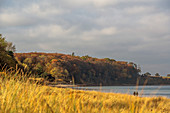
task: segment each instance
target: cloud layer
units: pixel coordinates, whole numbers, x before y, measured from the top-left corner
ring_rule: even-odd
[[[148,71],[154,74],[157,72],[164,75],[170,72],[170,50],[169,46],[170,42],[170,4],[169,0],[124,0],[60,0],[28,0],[19,0],[15,1],[7,0],[0,0],[0,31],[7,39],[15,44],[17,48],[17,52],[44,51],[42,52],[56,52],[69,53],[74,52],[78,55],[88,55],[96,57],[109,57],[118,60],[123,60],[132,61],[140,65],[145,73]]]

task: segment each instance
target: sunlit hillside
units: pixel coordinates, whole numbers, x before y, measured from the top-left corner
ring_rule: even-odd
[[[163,77],[159,76],[152,76],[145,74],[140,74],[141,70],[139,66],[133,62],[117,61],[113,59],[109,58],[105,58],[101,59],[88,56],[89,55],[83,56],[77,56],[73,53],[70,55],[66,54],[54,53],[44,53],[32,52],[30,53],[15,53],[14,55],[19,64],[20,65],[24,67],[24,69],[36,75],[36,77],[50,78],[50,81],[57,82],[58,80],[62,80],[64,84],[69,84],[74,78],[74,82],[75,84],[96,85],[128,85],[136,85],[136,82],[138,78],[139,80],[138,85],[144,85],[142,84],[153,85],[160,85],[164,84],[165,85],[170,84],[170,79],[168,78]]]

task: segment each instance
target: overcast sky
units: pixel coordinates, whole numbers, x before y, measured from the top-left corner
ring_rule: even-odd
[[[153,74],[158,73],[165,75],[170,72],[170,0],[0,0],[0,32],[9,41],[13,42],[16,46],[18,52],[54,52],[70,54],[74,51],[76,55],[87,55],[100,58],[108,57],[117,60],[131,61],[141,66],[143,73],[150,72]]]

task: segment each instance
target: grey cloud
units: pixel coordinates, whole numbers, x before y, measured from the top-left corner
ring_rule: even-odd
[[[168,62],[170,55],[169,51],[170,37],[169,31],[170,27],[170,17],[168,7],[164,7],[170,2],[167,0],[163,1],[159,0],[120,0],[113,1],[109,0],[82,0],[81,2],[78,0],[50,0],[52,1],[42,0],[33,1],[20,0],[14,3],[9,0],[1,0],[0,13],[0,30],[2,34],[6,36],[7,40],[12,41],[16,45],[18,52],[42,51],[45,52],[55,52],[70,53],[74,51],[77,55],[88,55],[101,58],[108,57],[120,60],[132,61],[142,66],[144,72],[149,71],[152,73],[160,72],[160,74],[164,74],[169,73],[170,62]]]
[[[170,7],[170,1],[168,0],[159,0],[161,1],[157,2],[157,7],[163,9],[168,9],[166,10],[170,11],[169,9],[170,9],[169,5]]]

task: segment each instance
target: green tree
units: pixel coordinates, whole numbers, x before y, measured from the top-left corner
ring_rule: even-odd
[[[11,67],[15,67],[16,63],[16,61],[13,56],[13,52],[11,51],[9,51],[11,52],[7,51],[7,48],[9,44],[5,39],[4,36],[3,38],[1,33],[0,35],[0,64],[3,68],[3,66]],[[10,44],[12,44],[11,42]]]
[[[72,52],[72,56],[75,56],[75,54],[76,53]]]
[[[7,42],[5,39],[5,37],[2,37],[2,34],[0,34],[0,51],[10,51],[15,52],[16,51],[15,44],[14,46],[12,42]]]
[[[4,52],[6,47],[7,47],[7,41],[6,43],[4,36],[3,38],[1,33],[0,35],[0,52]]]
[[[81,59],[86,60],[92,57],[89,56],[87,55],[83,56],[82,55]]]
[[[38,62],[34,68],[39,75],[43,73],[44,72],[43,67],[40,63],[39,64]]]
[[[158,73],[156,73],[155,76],[160,76],[160,74]]]

